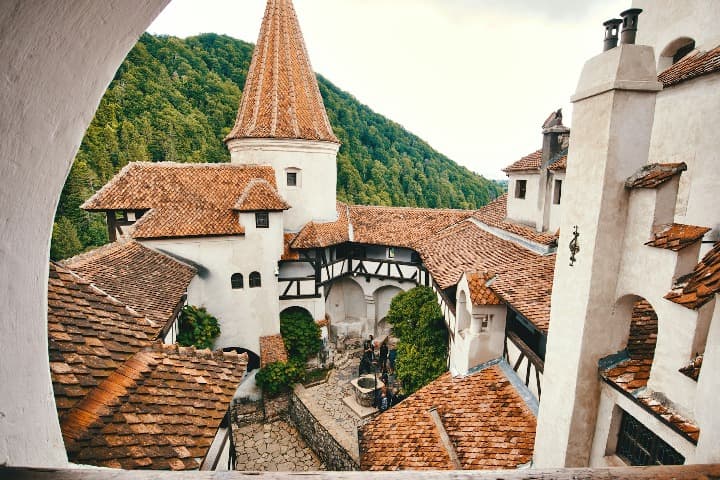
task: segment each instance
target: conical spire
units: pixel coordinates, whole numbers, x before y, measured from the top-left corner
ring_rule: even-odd
[[[304,139],[340,143],[332,130],[307,53],[298,21],[291,0],[268,0],[257,44],[254,51],[235,125],[225,141],[247,138]]]

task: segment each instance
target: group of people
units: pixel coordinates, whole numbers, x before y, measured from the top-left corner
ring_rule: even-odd
[[[360,363],[359,370],[359,376],[370,373],[379,374],[383,385],[377,395],[375,406],[382,412],[388,409],[399,401],[397,393],[388,388],[389,380],[389,375],[394,375],[397,352],[394,343],[390,344],[387,337],[379,344],[379,354],[374,353],[378,344],[374,339],[373,335],[370,335],[363,343],[363,352]]]

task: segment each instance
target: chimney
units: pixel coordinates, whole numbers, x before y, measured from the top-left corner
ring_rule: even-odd
[[[624,21],[620,19],[610,19],[603,23],[605,27],[605,36],[603,48],[603,51],[607,51],[611,49],[616,47],[618,43],[618,37],[619,27]]]
[[[621,44],[635,44],[639,14],[644,10],[636,8],[632,8],[622,12],[620,15],[623,19],[622,23],[621,40]]]
[[[563,141],[565,136],[569,135],[569,129],[562,124],[562,109],[558,109],[547,118],[542,127],[543,138],[542,159],[542,167],[546,168],[552,158],[564,148]]]

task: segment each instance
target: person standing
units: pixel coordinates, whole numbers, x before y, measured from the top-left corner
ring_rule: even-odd
[[[393,340],[390,342],[388,355],[388,359],[390,374],[393,375],[395,374],[395,365],[397,354],[397,342]]]
[[[381,372],[387,372],[388,345],[387,336],[383,341],[380,347],[379,352],[379,367]]]

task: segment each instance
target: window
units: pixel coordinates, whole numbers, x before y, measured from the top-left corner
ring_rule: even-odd
[[[527,180],[516,180],[515,189],[515,198],[521,199],[525,199],[526,196]]]
[[[231,276],[231,285],[233,289],[240,289],[244,288],[244,286],[243,275],[239,273],[236,273]]]
[[[286,186],[293,188],[300,188],[302,181],[301,174],[301,170],[295,167],[285,168],[286,178]]]
[[[662,465],[682,465],[685,461],[684,457],[628,413],[623,411],[616,450],[616,454],[632,466]]]
[[[293,172],[289,171],[287,173],[287,186],[294,187],[298,186],[297,185],[297,172]]]
[[[258,212],[255,214],[256,220],[256,228],[269,228],[269,213],[267,212]]]
[[[261,276],[259,272],[252,272],[249,277],[249,287],[252,288],[256,288],[261,287]]]
[[[558,205],[561,203],[562,187],[562,180],[555,180],[554,185],[553,200],[553,204]]]
[[[687,44],[679,48],[678,49],[673,56],[673,64],[678,62],[688,54],[695,49],[695,40],[690,40]]]
[[[395,258],[395,248],[393,247],[388,247],[387,252],[387,257],[393,259],[391,258]]]

